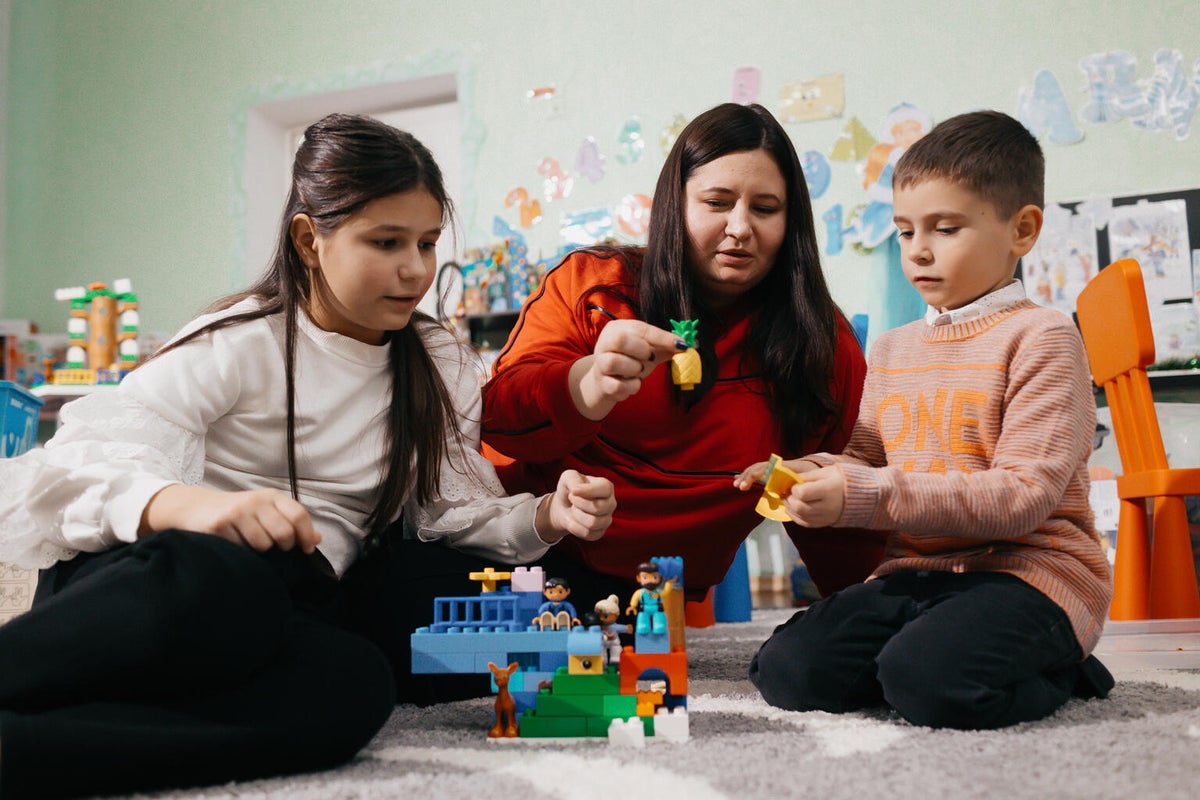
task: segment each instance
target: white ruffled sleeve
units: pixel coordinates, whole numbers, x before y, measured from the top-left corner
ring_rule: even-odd
[[[59,430],[46,446],[15,458],[0,460],[0,559],[24,568],[45,568],[80,551],[97,552],[121,542],[134,542],[144,507],[153,495],[170,483],[198,483],[203,475],[204,439],[159,415],[118,389],[85,396],[62,407]]]
[[[423,334],[430,353],[438,367],[457,412],[462,444],[448,433],[446,439],[446,456],[442,462],[439,496],[422,508],[411,502],[405,505],[405,518],[417,537],[424,541],[441,541],[455,548],[512,564],[529,562],[541,557],[550,547],[536,535],[533,519],[540,499],[530,494],[506,495],[493,466],[479,451],[482,413],[482,368],[450,334],[441,329],[428,328]]]

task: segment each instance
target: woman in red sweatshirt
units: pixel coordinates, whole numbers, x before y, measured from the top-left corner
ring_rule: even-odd
[[[841,450],[856,420],[865,372],[864,358],[850,326],[832,300],[821,270],[810,201],[795,149],[781,125],[761,106],[728,103],[701,114],[680,133],[658,178],[646,247],[595,248],[573,252],[547,274],[538,292],[527,302],[484,390],[483,439],[498,454],[500,477],[509,491],[547,491],[564,468],[605,477],[614,482],[618,507],[606,536],[597,542],[562,543],[543,563],[548,574],[567,577],[583,596],[631,593],[639,564],[659,554],[683,557],[688,597],[697,599],[724,577],[742,540],[763,519],[754,512],[755,496],[738,491],[731,482],[745,464],[769,456]],[[875,532],[800,528],[789,523],[785,527],[823,595],[864,579],[883,556],[883,536]],[[675,384],[665,362],[686,345],[672,329],[673,320],[697,320],[702,379],[691,389]]]

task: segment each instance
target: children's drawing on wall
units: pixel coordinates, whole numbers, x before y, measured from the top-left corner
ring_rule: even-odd
[[[1156,308],[1152,316],[1152,326],[1154,334],[1156,363],[1190,361],[1200,354],[1200,320],[1196,303],[1175,303]]]
[[[845,105],[844,76],[840,74],[832,74],[809,80],[795,81],[785,84],[780,90],[780,120],[786,123],[815,121],[841,116]]]
[[[562,111],[557,89],[554,85],[543,85],[530,88],[526,91],[525,96],[530,106],[543,120],[558,116]]]
[[[747,105],[758,101],[761,73],[758,67],[751,66],[744,66],[736,69],[733,78],[732,102]]]
[[[1185,201],[1181,199],[1153,202],[1141,201],[1134,205],[1114,206],[1112,218],[1108,227],[1109,251],[1113,261],[1125,258],[1134,258],[1140,263],[1146,285],[1147,298],[1153,311],[1155,306],[1167,301],[1192,299],[1193,293],[1189,241]]]
[[[1114,51],[1091,54],[1081,60],[1080,67],[1087,77],[1089,98],[1080,111],[1081,118],[1092,124],[1105,124],[1129,118],[1135,126],[1152,131],[1171,130],[1179,141],[1187,137],[1200,100],[1200,60],[1193,64],[1190,76],[1185,67],[1182,52],[1164,47],[1154,54],[1154,71],[1150,79],[1137,80],[1137,58],[1127,51]]]
[[[1077,213],[1059,204],[1048,204],[1045,209],[1043,228],[1036,245],[1022,260],[1022,273],[1027,295],[1040,305],[1055,308],[1067,314],[1074,312],[1077,295],[1098,270],[1098,251],[1094,219],[1087,213]]]
[[[642,133],[640,120],[636,116],[632,116],[623,123],[617,135],[617,149],[615,155],[618,162],[624,165],[635,164],[640,161],[643,155],[645,144]]]
[[[1049,70],[1041,70],[1035,75],[1032,88],[1023,86],[1019,91],[1016,117],[1036,137],[1045,139],[1051,143],[1063,145],[1076,143],[1082,140],[1084,135],[1075,122],[1058,78]]]

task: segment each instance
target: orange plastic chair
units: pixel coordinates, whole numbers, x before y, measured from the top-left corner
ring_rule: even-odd
[[[1120,502],[1114,576],[1114,596],[1110,611],[1112,620],[1133,620],[1200,617],[1200,598],[1189,535],[1184,496],[1200,494],[1200,469],[1171,469],[1168,464],[1146,371],[1156,356],[1141,268],[1134,259],[1122,259],[1103,269],[1090,281],[1077,298],[1077,317],[1094,381],[1105,390],[1123,472],[1116,480]],[[1153,536],[1147,529],[1147,499],[1153,499]]]

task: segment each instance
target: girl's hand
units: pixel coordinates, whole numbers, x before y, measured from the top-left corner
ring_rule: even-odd
[[[733,485],[741,491],[747,491],[754,487],[762,478],[766,471],[769,461],[762,461],[745,468],[733,481]],[[819,469],[818,465],[810,461],[798,459],[778,462],[797,474],[809,472]]]
[[[585,476],[574,470],[566,470],[561,474],[555,494],[544,497],[539,505],[536,516],[536,527],[544,541],[552,545],[568,534],[588,541],[593,541],[601,538],[611,523],[616,504],[613,485],[607,478]]]
[[[811,469],[806,471],[803,482],[794,484],[784,498],[784,507],[792,519],[798,524],[804,527],[825,527],[835,524],[841,516],[845,503],[845,481],[841,470],[835,465],[824,467],[817,467],[808,461]]]
[[[580,359],[572,365],[568,381],[571,394],[577,408],[584,417],[593,420],[603,419],[617,403],[636,393],[640,388],[643,380],[659,365],[669,360],[670,356],[687,349],[687,345],[674,334],[641,321],[623,319],[610,321],[603,329],[596,342],[593,354]]]
[[[171,528],[212,534],[261,552],[277,547],[284,551],[298,545],[304,553],[312,553],[322,537],[314,530],[307,508],[287,494],[273,489],[250,491],[228,492],[197,486],[174,484],[159,491],[145,507],[138,536]]]

